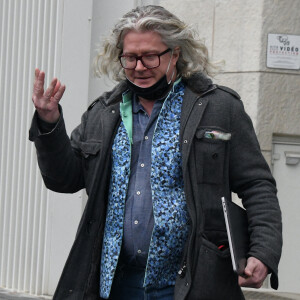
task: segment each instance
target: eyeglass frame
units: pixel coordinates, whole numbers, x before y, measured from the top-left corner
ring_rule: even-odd
[[[138,60],[139,62],[140,60],[142,64],[145,68],[150,69],[158,68],[160,65],[160,57],[165,54],[173,50],[170,48],[168,48],[162,52],[158,54],[150,54],[152,53],[141,55],[142,56],[130,55],[122,54],[118,56],[120,63],[123,69],[129,70],[133,70],[136,68]],[[153,56],[153,55],[157,56],[159,61],[158,60],[158,65],[154,67],[150,67],[146,66],[145,65],[142,59],[146,56]],[[123,66],[122,61],[121,62],[122,57],[133,57],[136,59],[136,63],[134,67],[132,68],[128,68]]]

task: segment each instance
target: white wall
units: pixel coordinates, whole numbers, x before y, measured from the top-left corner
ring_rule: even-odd
[[[1,148],[0,155],[0,286],[9,289],[39,294],[47,290],[47,282],[43,279],[47,278],[48,254],[47,240],[48,228],[48,193],[42,183],[40,174],[36,164],[34,148],[28,140],[28,131],[33,110],[31,97],[34,69],[37,66],[46,70],[47,79],[55,73],[59,73],[60,35],[56,34],[62,30],[62,1],[8,1],[0,0],[1,23],[0,34],[0,64],[1,68],[0,79],[0,131]]]
[[[93,9],[92,24],[91,48],[90,57],[90,66],[92,66],[93,60],[95,56],[101,45],[101,41],[109,34],[117,20],[119,18],[136,5],[135,0],[124,0],[122,1],[111,1],[110,5],[106,3],[104,6],[103,1],[94,1]],[[116,84],[109,79],[103,77],[100,79],[93,75],[93,68],[90,69],[89,86],[89,102],[92,102],[94,100],[105,91],[109,90]]]
[[[64,0],[62,10],[62,31],[57,33],[61,40],[61,49],[58,58],[60,62],[60,72],[53,75],[58,77],[66,87],[66,91],[61,101],[67,130],[68,133],[80,123],[81,114],[85,111],[88,105],[89,79],[90,43],[91,37],[93,4],[93,0]],[[45,288],[42,292],[46,294],[53,294],[75,236],[77,227],[82,213],[85,194],[81,191],[74,194],[62,194],[56,193],[49,191],[48,206],[47,241],[49,249],[48,254],[48,278],[45,278]]]

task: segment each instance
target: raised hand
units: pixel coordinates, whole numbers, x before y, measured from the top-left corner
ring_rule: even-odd
[[[56,123],[58,120],[60,115],[58,107],[58,104],[62,97],[65,91],[65,85],[61,85],[60,81],[56,78],[53,79],[50,84],[46,91],[44,93],[44,87],[45,73],[39,69],[35,69],[35,79],[34,83],[33,90],[32,100],[40,118],[45,121],[51,123]]]

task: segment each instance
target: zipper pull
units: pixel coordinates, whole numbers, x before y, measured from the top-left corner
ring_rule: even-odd
[[[184,277],[186,273],[186,269],[187,267],[186,262],[185,260],[182,266],[178,272],[178,274],[180,277]]]

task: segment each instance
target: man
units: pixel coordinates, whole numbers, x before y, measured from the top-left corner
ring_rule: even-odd
[[[36,68],[33,98],[36,111],[30,131],[30,139],[34,141],[37,149],[39,165],[46,185],[52,191],[71,193],[86,188],[89,198],[72,248],[53,299],[100,299],[111,299],[244,299],[240,286],[260,288],[267,274],[271,273],[271,283],[274,288],[278,287],[277,270],[281,252],[281,217],[274,180],[262,155],[250,120],[244,110],[238,94],[228,88],[215,85],[207,76],[213,73],[214,65],[209,62],[205,46],[197,40],[189,27],[168,11],[158,6],[147,6],[134,9],[123,17],[115,26],[111,36],[104,44],[104,51],[96,58],[96,68],[100,73],[109,75],[120,82],[112,91],[105,93],[90,105],[80,124],[72,133],[71,140],[67,137],[61,108],[58,104],[66,88],[55,78],[44,94],[44,73]],[[229,250],[220,251],[219,246],[228,243],[221,203],[221,196],[231,199],[231,191],[238,193],[246,209],[249,221],[250,243],[247,265],[243,277],[237,278],[232,269]]]

